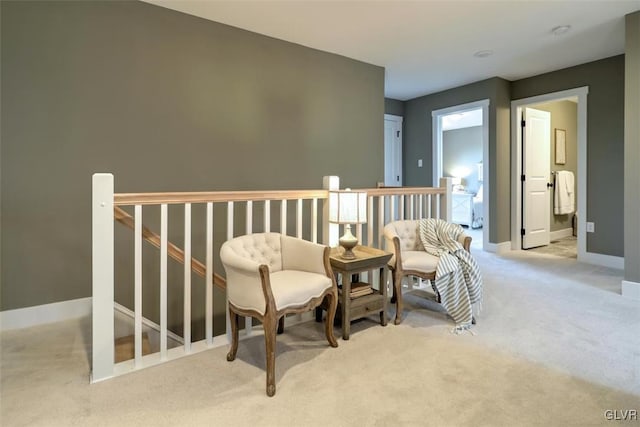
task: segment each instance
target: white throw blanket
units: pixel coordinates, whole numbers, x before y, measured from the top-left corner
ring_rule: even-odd
[[[461,243],[456,240],[463,230],[459,224],[452,224],[439,219],[421,219],[419,225],[420,237],[426,252],[439,258],[436,270],[435,286],[441,298],[441,303],[454,320],[456,324],[455,331],[461,331],[471,327],[474,309],[478,311],[482,301],[483,293],[482,280],[478,265],[473,257],[463,247]]]
[[[570,214],[574,212],[575,198],[574,174],[570,171],[557,171],[555,178],[554,207],[554,214],[559,215]]]

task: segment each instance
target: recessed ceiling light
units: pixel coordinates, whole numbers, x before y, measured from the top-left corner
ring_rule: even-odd
[[[571,25],[561,25],[563,26],[558,26],[552,29],[551,32],[555,35],[557,36],[565,34],[570,31],[571,27]]]
[[[492,55],[494,52],[491,50],[482,50],[474,53],[474,56],[478,58],[485,58]]]

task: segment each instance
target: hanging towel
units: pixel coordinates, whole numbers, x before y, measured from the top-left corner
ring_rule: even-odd
[[[569,171],[557,171],[555,175],[554,209],[554,215],[562,215],[574,213],[575,199],[575,195],[574,174]]]

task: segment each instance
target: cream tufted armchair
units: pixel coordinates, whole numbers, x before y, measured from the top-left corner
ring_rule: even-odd
[[[440,303],[440,297],[433,283],[439,258],[430,254],[425,251],[420,238],[419,220],[398,220],[385,225],[383,233],[391,247],[388,249],[394,253],[389,262],[389,268],[392,272],[393,288],[393,295],[392,299],[396,304],[396,317],[394,321],[396,325],[402,322],[403,303],[402,298],[402,279],[406,276],[415,276],[432,282],[436,302]],[[463,233],[457,239],[468,252],[472,238]]]
[[[220,256],[226,272],[228,304],[230,315],[232,338],[231,348],[227,356],[227,361],[234,361],[238,346],[238,315],[255,317],[263,323],[266,348],[266,366],[267,374],[266,391],[268,396],[273,396],[276,390],[275,381],[275,351],[276,327],[282,333],[284,316],[289,313],[299,313],[311,310],[321,304],[326,297],[328,306],[325,333],[330,345],[334,348],[338,345],[333,333],[333,326],[337,305],[337,285],[329,263],[329,247],[277,233],[258,233],[238,237],[225,242],[221,247]]]

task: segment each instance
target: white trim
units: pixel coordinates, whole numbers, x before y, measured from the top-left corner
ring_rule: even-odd
[[[577,190],[578,206],[577,254],[578,261],[600,265],[606,265],[601,257],[608,257],[604,255],[586,252],[586,247],[587,191],[586,193],[587,161],[587,104],[588,86],[581,87],[517,100],[511,102],[512,179],[511,210],[512,214],[511,221],[512,227],[511,234],[512,250],[520,250],[522,246],[520,231],[522,227],[521,201],[522,197],[520,182],[520,178],[522,171],[522,148],[520,126],[522,115],[522,108],[527,105],[578,98],[577,109],[577,174],[578,186]]]
[[[403,123],[403,116],[400,116],[388,114],[384,114],[384,119],[398,122],[401,124]]]
[[[580,262],[602,266],[622,270],[624,270],[624,257],[620,257],[596,253],[586,252],[582,258],[577,260]]]
[[[566,228],[564,229],[558,230],[550,232],[550,239],[551,241],[561,239],[567,237],[569,237],[573,235],[573,229],[571,228]]]
[[[492,243],[488,242],[483,249],[484,250],[488,252],[490,252],[498,254],[503,254],[511,251],[511,244],[510,240],[505,242],[497,243]]]
[[[3,311],[0,314],[0,327],[2,331],[23,328],[61,321],[73,319],[90,315],[92,311],[92,297],[77,299],[23,308]]]
[[[622,296],[635,300],[640,300],[640,283],[623,280],[621,284],[621,292]]]
[[[482,108],[483,123],[483,197],[486,202],[483,205],[483,250],[494,252],[491,248],[495,245],[501,245],[489,243],[490,229],[490,196],[491,192],[489,176],[491,166],[489,155],[489,113],[490,99],[481,100],[459,105],[453,106],[432,111],[432,142],[433,156],[432,160],[433,174],[433,187],[437,183],[442,175],[442,116],[458,112],[462,112]]]

